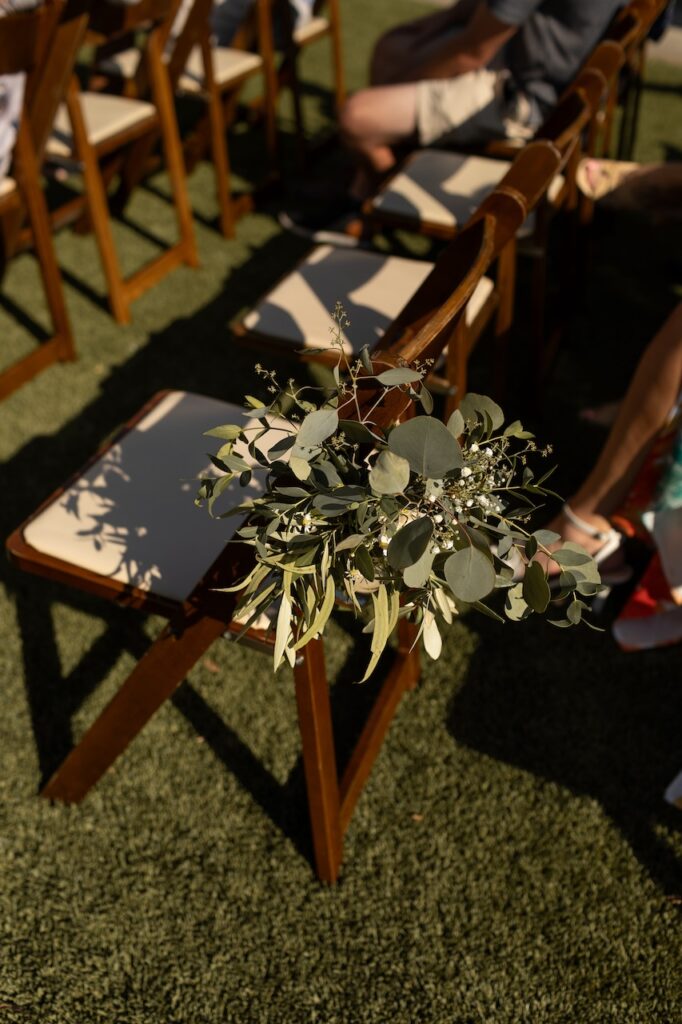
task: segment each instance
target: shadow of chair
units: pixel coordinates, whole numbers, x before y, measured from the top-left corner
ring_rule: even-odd
[[[682,863],[660,832],[680,830],[680,814],[663,803],[663,790],[680,766],[679,725],[682,701],[677,680],[677,653],[667,650],[631,655],[617,651],[609,638],[599,634],[552,631],[546,623],[529,623],[516,632],[513,650],[497,641],[497,633],[486,620],[470,623],[479,635],[477,649],[469,665],[466,680],[452,701],[448,715],[449,729],[457,743],[564,788],[580,798],[596,801],[632,849],[633,854],[664,893],[679,894]]]

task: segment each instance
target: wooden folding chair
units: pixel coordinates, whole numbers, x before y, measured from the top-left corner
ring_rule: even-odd
[[[625,48],[626,58],[616,98],[621,107],[622,114],[617,151],[618,160],[629,160],[633,158],[644,78],[646,57],[646,43],[652,27],[667,5],[668,0],[633,0],[617,13],[607,33],[606,38],[618,41]],[[630,30],[630,23],[633,19],[638,24],[634,32]]]
[[[256,75],[263,76],[265,129],[270,175],[276,161],[277,139],[275,116],[275,68],[269,0],[256,0],[253,17],[229,47],[212,45],[209,19],[214,0],[194,0],[178,33],[169,32],[166,40],[164,58],[167,64],[172,89],[177,96],[188,96],[205,104],[206,113],[182,143],[188,174],[210,149],[215,175],[221,233],[226,237],[233,237],[236,219],[253,208],[253,198],[248,194],[235,201],[231,189],[231,176],[227,132],[236,117],[238,100],[244,84]],[[132,46],[108,53],[95,67],[110,79],[119,79],[118,85],[125,96],[142,98],[146,91],[146,75],[139,47]],[[138,159],[138,179],[146,171],[144,163]],[[129,171],[127,190],[134,184]]]
[[[22,223],[27,220],[38,262],[54,334],[36,349],[0,373],[0,398],[4,398],[54,362],[75,360],[76,356],[70,324],[63,296],[60,274],[53,247],[49,218],[41,183],[39,160],[35,149],[40,135],[36,130],[41,114],[37,85],[47,53],[52,43],[59,7],[52,5],[32,11],[12,14],[0,18],[0,74],[26,73],[24,97],[10,176],[0,181],[0,237],[2,272],[19,246]]]
[[[172,694],[207,648],[231,626],[235,597],[214,589],[239,579],[249,566],[250,549],[236,544],[224,545],[239,527],[239,521],[197,521],[190,480],[205,472],[203,430],[241,414],[237,407],[199,396],[175,392],[158,395],[92,460],[8,538],[7,547],[12,562],[21,569],[139,609],[164,615],[169,622],[114,698],[42,790],[48,798],[77,803],[123,751],[162,703]],[[296,660],[294,676],[316,867],[320,879],[335,882],[342,862],[342,837],[402,694],[417,683],[420,662],[413,646],[416,628],[404,622],[399,629],[398,652],[341,780],[337,775],[322,638],[307,645]],[[492,196],[478,219],[450,245],[438,267],[412,301],[411,308],[375,355],[386,364],[437,357],[443,345],[457,334],[458,323],[482,275],[528,214],[527,199],[511,183]],[[376,410],[376,423],[387,425],[406,413],[405,396],[391,398]],[[539,158],[544,176],[556,168],[556,154],[548,143]],[[248,640],[271,652],[271,639],[251,629]],[[376,397],[365,392],[363,408]]]
[[[301,261],[295,270],[283,278],[234,328],[236,339],[242,344],[274,349],[329,364],[335,357],[328,328],[327,311],[341,295],[351,327],[344,337],[344,344],[348,353],[357,352],[365,344],[376,344],[389,331],[407,303],[434,271],[434,264],[427,261],[320,245]],[[507,343],[513,316],[516,255],[516,240],[513,235],[496,255],[497,273],[495,282],[487,274],[480,281],[467,307],[460,329],[465,336],[464,347],[469,354],[495,314],[495,389],[501,393],[504,383]],[[466,388],[466,361],[447,357],[447,377],[428,380],[435,390],[443,383],[448,411],[456,407]],[[528,210],[533,210],[541,195],[535,188],[538,173],[537,154],[547,148],[543,145],[518,154],[514,176],[523,196],[529,187],[535,199]],[[562,138],[564,163],[569,146]],[[519,176],[528,173],[528,181],[524,183]],[[553,179],[542,180],[546,189]],[[471,217],[474,209],[467,209],[467,218]],[[560,158],[555,166],[564,166]]]
[[[518,239],[519,252],[532,259],[532,324],[533,352],[540,375],[549,361],[552,344],[546,347],[545,315],[549,232],[552,220],[561,211],[572,213],[577,205],[575,175],[581,154],[596,146],[597,126],[614,88],[625,55],[615,41],[600,43],[556,108],[535,135],[536,140],[544,139],[554,142],[563,154],[561,169],[529,222],[523,226]],[[365,204],[364,213],[371,230],[380,225],[411,230],[436,238],[453,238],[486,193],[500,181],[511,165],[509,161],[450,151],[427,149],[413,154],[380,191]],[[497,287],[508,290],[514,279],[513,269],[500,268]],[[513,294],[509,302],[513,311]]]
[[[102,38],[139,29],[147,32],[144,53],[145,69],[150,88],[149,100],[81,91],[77,78],[71,76],[66,95],[66,102],[58,108],[53,128],[46,146],[46,156],[51,161],[80,171],[83,175],[85,194],[54,212],[53,219],[56,224],[68,222],[81,213],[85,204],[95,235],[107,283],[110,308],[116,320],[123,324],[130,320],[130,303],[181,263],[196,267],[198,262],[191,212],[187,194],[184,165],[167,66],[163,59],[163,46],[175,0],[141,0],[136,5],[121,7],[102,2],[93,8],[89,23],[83,19],[80,43],[88,27],[93,35]],[[123,278],[113,239],[106,186],[138,147],[145,153],[150,138],[155,138],[158,132],[161,137],[171,185],[180,240],[128,278]]]
[[[331,42],[335,108],[338,117],[345,102],[346,96],[345,71],[343,61],[340,13],[340,0],[315,0],[310,20],[298,27],[294,27],[292,13],[288,0],[271,0],[274,12],[279,14],[285,37],[281,46],[282,58],[277,71],[277,93],[286,88],[291,90],[293,101],[297,147],[300,160],[304,160],[307,151],[305,126],[302,108],[302,91],[298,65],[302,50],[309,45],[328,36]]]

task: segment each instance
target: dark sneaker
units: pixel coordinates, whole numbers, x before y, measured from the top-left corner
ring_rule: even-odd
[[[278,221],[282,227],[317,244],[329,244],[340,247],[352,248],[360,246],[362,233],[361,202],[348,198],[312,212],[282,211],[278,214]]]

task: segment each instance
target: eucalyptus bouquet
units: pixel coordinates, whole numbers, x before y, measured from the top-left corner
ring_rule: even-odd
[[[505,620],[485,602],[497,589],[505,591],[503,610],[507,620],[522,620],[553,605],[563,610],[550,620],[557,627],[577,624],[589,607],[582,598],[594,595],[601,586],[595,561],[578,544],[565,543],[550,552],[562,571],[552,578],[552,590],[547,569],[551,546],[561,537],[547,530],[529,531],[527,527],[537,499],[551,493],[545,485],[552,470],[536,476],[530,461],[547,457],[518,420],[506,426],[500,406],[484,395],[467,394],[446,424],[432,415],[433,403],[423,381],[428,367],[403,365],[378,372],[366,349],[351,362],[340,347],[333,388],[299,387],[291,380],[281,387],[274,372],[256,366],[273,399],[267,405],[252,397],[246,397],[248,422],[227,424],[206,432],[224,443],[211,459],[222,475],[202,480],[197,503],[207,502],[211,515],[248,517],[234,538],[254,548],[255,564],[244,580],[225,590],[241,591],[237,612],[245,630],[265,612],[276,607],[275,671],[285,657],[293,665],[298,650],[321,633],[339,600],[366,621],[365,632],[371,633],[371,657],[363,679],[372,673],[400,616],[411,616],[427,653],[436,660],[441,653],[441,629],[471,607],[494,618]],[[262,492],[219,514],[214,504],[235,476],[248,487],[255,472],[264,477]],[[378,426],[376,410],[400,399],[407,414],[399,422]]]

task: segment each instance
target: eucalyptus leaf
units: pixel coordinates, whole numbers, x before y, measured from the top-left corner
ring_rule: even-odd
[[[433,532],[433,521],[428,517],[424,516],[406,524],[391,539],[388,549],[388,562],[394,569],[403,569],[414,564],[420,559],[430,542]]]
[[[480,600],[485,597],[493,590],[495,583],[495,571],[489,558],[476,547],[470,545],[453,553],[447,560],[444,566],[445,577],[454,596],[460,600],[469,603]]]
[[[239,437],[243,429],[242,426],[231,424],[220,426],[204,432],[204,436],[218,438],[227,441],[234,441]]]
[[[391,451],[407,460],[412,470],[422,478],[441,479],[453,470],[461,468],[464,463],[461,449],[457,441],[440,420],[429,416],[417,416],[394,428],[388,437],[388,446]]]
[[[504,424],[504,415],[499,405],[487,396],[469,392],[462,398],[459,408],[465,422],[475,422],[480,417],[488,417],[493,430],[499,429]]]
[[[429,545],[418,560],[413,564],[406,567],[403,573],[403,578],[406,586],[412,588],[418,589],[424,587],[429,579],[435,556]]]
[[[386,386],[394,386],[407,384],[422,380],[423,372],[410,369],[407,367],[397,367],[386,370],[379,374],[376,379],[382,384]]]
[[[545,529],[542,529],[534,531],[533,535],[539,544],[546,547],[561,540],[561,536],[556,532]]]
[[[531,610],[523,596],[523,587],[522,583],[518,583],[507,592],[505,600],[505,613],[508,619],[512,621],[521,621],[526,618],[531,614]]]
[[[297,456],[291,455],[289,462],[290,469],[299,480],[304,481],[310,477],[312,469],[309,462]]]
[[[543,613],[546,609],[551,597],[550,589],[542,566],[536,561],[530,563],[526,568],[522,584],[523,596],[528,605],[537,613]]]
[[[352,534],[342,540],[336,547],[336,552],[340,553],[347,550],[352,550],[360,544],[364,542],[366,538],[363,534]]]
[[[373,490],[378,494],[394,495],[404,491],[410,480],[410,464],[406,459],[390,450],[383,450],[379,454],[369,474],[369,482]]]
[[[552,559],[562,566],[573,567],[579,567],[587,565],[593,560],[586,550],[579,545],[572,542],[566,542],[558,549],[552,553]]]
[[[440,656],[442,649],[442,641],[435,617],[433,613],[429,608],[424,608],[424,618],[423,641],[426,652],[433,660],[437,660]]]
[[[464,423],[464,419],[462,413],[459,409],[455,409],[448,420],[447,429],[452,433],[455,438],[459,438],[464,431],[465,424]]]
[[[361,348],[359,353],[360,359],[364,368],[368,373],[373,374],[373,366],[370,355],[369,349],[367,345],[366,345]]]
[[[303,421],[297,435],[297,444],[304,447],[317,447],[335,433],[339,425],[338,413],[336,409],[326,408],[309,413]]]
[[[425,385],[422,385],[419,391],[418,398],[423,408],[427,415],[431,415],[434,408],[434,401],[430,392]]]
[[[357,568],[368,582],[373,582],[375,577],[373,560],[368,549],[363,545],[359,545],[354,553],[354,560]]]

